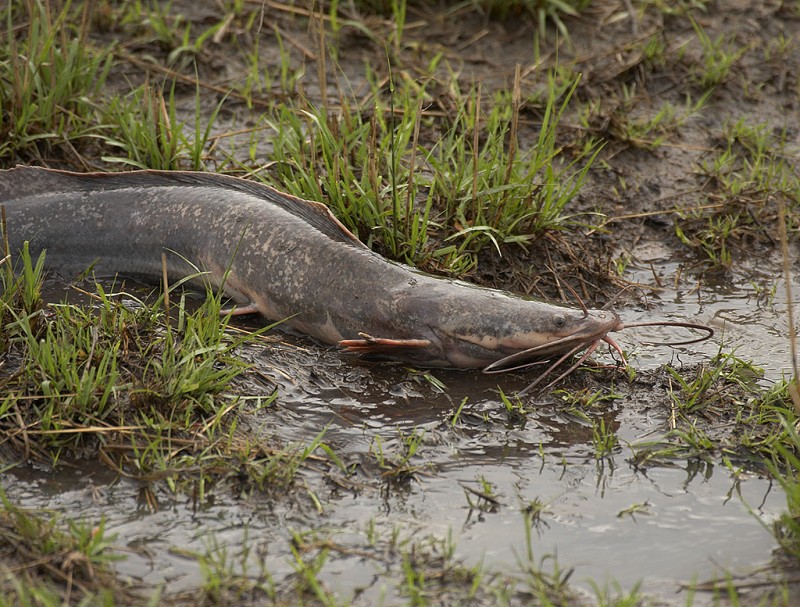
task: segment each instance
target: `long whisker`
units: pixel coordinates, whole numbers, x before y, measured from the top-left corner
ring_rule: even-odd
[[[617,342],[607,336],[590,343],[588,348],[572,366],[547,385],[542,390],[548,389],[577,369],[590,356],[595,352],[601,341],[605,342],[619,353],[623,366],[627,366],[627,361],[623,351]],[[523,396],[532,389],[553,370],[570,356],[587,345],[583,344],[578,346],[561,358],[530,385],[520,392],[518,396]]]
[[[605,342],[615,350],[621,357],[621,361],[626,368],[627,366],[627,361],[624,353],[620,345],[612,338],[607,335],[600,339]]]
[[[547,390],[576,370],[597,348],[601,341],[605,342],[615,349],[620,355],[622,364],[627,367],[627,362],[624,353],[618,343],[610,337],[606,336],[592,342],[587,349],[576,362],[560,375],[542,388],[542,391]],[[522,397],[534,388],[552,371],[569,357],[587,344],[582,344],[569,352],[552,365],[532,383],[517,394]]]
[[[710,327],[696,323],[677,321],[653,321],[624,324],[614,315],[619,324],[606,329],[606,333],[597,333],[590,335],[573,334],[508,355],[484,367],[483,372],[489,374],[496,374],[525,369],[530,367],[548,364],[547,368],[534,381],[517,395],[522,396],[532,391],[548,378],[557,368],[579,352],[584,352],[565,370],[540,390],[547,390],[576,370],[595,352],[601,342],[607,343],[612,350],[619,354],[623,367],[628,365],[623,349],[608,333],[632,328],[653,326],[676,327],[705,332],[703,336],[689,340],[673,342],[644,342],[650,345],[661,345],[674,346],[698,343],[712,338],[716,332]],[[570,285],[564,284],[580,302],[586,316],[590,314]]]
[[[570,344],[575,342],[576,338],[574,335],[564,337],[556,340],[513,353],[490,364],[482,369],[482,373],[493,374],[504,373],[510,371],[522,369],[526,368],[535,364],[539,364],[540,361],[531,362],[527,361],[516,366],[510,367],[506,367],[505,365],[537,355],[545,356],[558,354],[558,352],[550,352],[553,346],[559,346],[563,344]],[[585,346],[588,340],[582,340],[578,348]]]
[[[648,345],[663,345],[672,346],[693,344],[708,340],[714,336],[714,330],[709,326],[693,323],[673,321],[655,321],[651,322],[643,322],[624,324],[616,331],[637,327],[656,326],[666,326],[686,328],[694,330],[705,331],[706,335],[690,340],[674,342],[642,342]]]
[[[482,369],[482,372],[486,374],[499,374],[528,368],[534,366],[545,364],[549,360],[546,358],[543,360],[528,360],[512,367],[503,367],[504,364],[513,362],[518,359],[528,358],[532,354],[531,350],[536,350],[541,349],[545,346],[539,346],[527,350],[516,353],[494,362]]]
[[[588,318],[590,312],[584,302],[572,286],[568,283],[559,281],[559,283],[564,285],[568,289],[579,305],[579,306],[584,313],[584,318]]]
[[[534,388],[552,372],[552,371],[582,348],[586,347],[586,343],[582,343],[569,351],[562,356],[540,375],[537,379],[518,394],[520,396],[524,395]],[[576,363],[572,365],[569,369],[547,385],[544,389],[550,387],[568,375],[584,362],[589,355],[595,350],[600,340],[591,343],[588,349],[579,359]]]

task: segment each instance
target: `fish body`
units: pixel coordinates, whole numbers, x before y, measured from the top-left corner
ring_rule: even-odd
[[[46,264],[60,273],[81,272],[93,264],[98,273],[161,276],[162,253],[166,253],[168,273],[173,281],[204,270],[206,278],[241,306],[288,325],[327,344],[339,344],[350,350],[434,367],[483,368],[533,348],[537,358],[556,356],[580,344],[595,342],[623,325],[611,310],[578,310],[453,280],[427,275],[407,266],[386,260],[366,247],[321,204],[300,199],[255,182],[217,174],[174,171],[138,171],[123,173],[75,173],[30,167],[0,171],[0,204],[5,206],[12,257],[27,240],[34,256],[46,249]]]

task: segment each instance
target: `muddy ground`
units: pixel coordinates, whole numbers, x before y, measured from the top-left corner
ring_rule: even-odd
[[[300,336],[277,332],[241,353],[254,366],[237,387],[249,397],[279,395],[269,407],[243,414],[240,423],[267,445],[307,444],[325,428],[324,442],[342,465],[321,453],[288,489],[272,493],[224,482],[202,501],[151,480],[117,475],[81,460],[64,466],[20,465],[7,472],[2,483],[11,501],[88,520],[104,519],[123,557],[113,568],[142,597],[159,588],[174,603],[254,604],[333,601],[337,604],[528,604],[546,588],[558,604],[599,604],[607,594],[631,594],[642,605],[726,604],[727,586],[738,588],[740,604],[794,604],[798,574],[795,562],[786,570],[772,557],[778,545],[769,528],[785,508],[785,498],[760,461],[723,448],[735,416],[725,402],[679,422],[704,429],[712,446],[662,456],[645,445],[671,444],[675,427],[674,377],[663,366],[670,365],[689,381],[722,351],[765,369],[760,385],[767,388],[789,371],[790,360],[776,199],[781,197],[788,208],[791,266],[795,265],[800,188],[797,182],[800,8],[796,1],[593,0],[575,16],[562,14],[540,31],[536,13],[489,14],[470,3],[415,3],[409,6],[402,42],[392,55],[395,76],[428,78],[430,115],[453,113],[453,87],[481,83],[486,104],[496,92],[511,90],[519,66],[522,94],[520,146],[535,142],[543,115],[535,94],[545,88],[549,69],[582,75],[558,134],[566,158],[592,138],[604,145],[569,213],[587,213],[585,226],[551,232],[531,243],[484,249],[464,279],[512,291],[570,300],[559,281],[567,281],[588,303],[600,305],[631,284],[615,306],[625,320],[669,319],[702,322],[718,330],[714,341],[671,349],[642,343],[672,339],[669,328],[622,336],[636,376],[608,369],[578,371],[554,392],[529,396],[508,409],[500,396],[525,388],[532,376],[523,372],[499,377],[456,371],[421,371],[394,364],[360,361]],[[99,43],[118,40],[117,61],[110,88],[179,77],[177,90],[184,115],[193,116],[197,78],[207,112],[246,72],[238,51],[258,39],[264,64],[279,62],[278,33],[299,76],[293,98],[320,104],[318,23],[303,4],[248,1],[243,16],[231,18],[226,33],[189,59],[137,33],[136,28],[95,20],[91,36]],[[325,25],[336,59],[328,58],[325,89],[333,107],[341,95],[370,104],[367,79],[388,77],[385,41],[394,27],[390,11],[369,14],[342,7],[344,18],[336,35]],[[739,120],[765,134],[770,161],[784,160],[792,177],[780,184],[761,182],[749,172],[755,155],[748,142],[731,134]],[[202,29],[226,13],[217,1],[175,1],[166,13]],[[227,134],[255,123],[257,111],[231,96],[224,104],[213,134]],[[99,157],[63,152],[13,160],[78,170],[109,168]],[[600,420],[618,439],[607,453],[599,454],[595,432]],[[255,155],[269,171],[271,144],[266,130]],[[422,131],[421,146],[436,145],[437,129]],[[279,101],[286,91],[264,92],[263,103]],[[729,68],[719,77],[708,74],[732,57]],[[730,162],[715,170],[714,162],[728,150]],[[227,582],[212,589],[210,570]],[[447,271],[432,258],[423,269]],[[730,187],[734,175],[747,175],[743,185]],[[425,67],[441,54],[433,77]],[[704,49],[698,27],[711,43]]]

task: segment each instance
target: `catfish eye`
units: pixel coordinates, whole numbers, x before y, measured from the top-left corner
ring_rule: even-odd
[[[555,323],[557,327],[562,327],[565,325],[566,321],[565,317],[560,315],[555,317]]]

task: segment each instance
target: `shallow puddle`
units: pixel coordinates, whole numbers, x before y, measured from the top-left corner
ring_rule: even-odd
[[[620,461],[619,467],[599,466],[576,447],[562,459],[515,455],[506,457],[466,456],[453,450],[441,463],[436,474],[395,495],[343,496],[323,499],[326,513],[317,518],[314,513],[282,509],[279,503],[260,504],[256,497],[243,502],[217,493],[211,504],[196,510],[188,499],[171,501],[161,498],[159,512],[151,513],[139,497],[139,484],[124,480],[105,486],[103,477],[60,472],[58,476],[17,471],[4,477],[4,486],[13,502],[62,512],[71,518],[96,522],[103,518],[126,559],[116,564],[119,572],[149,586],[165,583],[170,592],[189,591],[204,583],[201,567],[191,553],[215,555],[227,550],[231,563],[240,567],[241,547],[247,542],[250,552],[249,570],[255,575],[262,561],[276,581],[292,573],[289,529],[301,532],[317,527],[318,533],[346,546],[365,547],[368,521],[373,520],[382,534],[398,527],[403,535],[421,540],[430,535],[446,538],[451,533],[457,545],[456,557],[473,566],[482,562],[490,572],[518,571],[528,549],[520,506],[538,498],[548,503],[539,524],[534,527],[531,545],[536,560],[555,554],[562,569],[575,568],[571,583],[588,590],[590,579],[601,584],[613,579],[626,589],[644,579],[643,590],[685,604],[676,594],[679,582],[701,581],[729,573],[744,573],[769,559],[775,541],[743,504],[742,497],[759,516],[769,519],[784,506],[783,496],[767,481],[753,477],[735,481],[722,469],[652,469],[644,476]],[[377,578],[377,567],[356,557],[332,556],[320,578],[346,598],[363,588],[362,604],[373,604],[383,593],[394,594],[390,581]],[[468,508],[464,486],[478,487],[476,479],[482,476],[492,481],[500,504],[493,513]],[[639,504],[638,512],[627,512]]]

